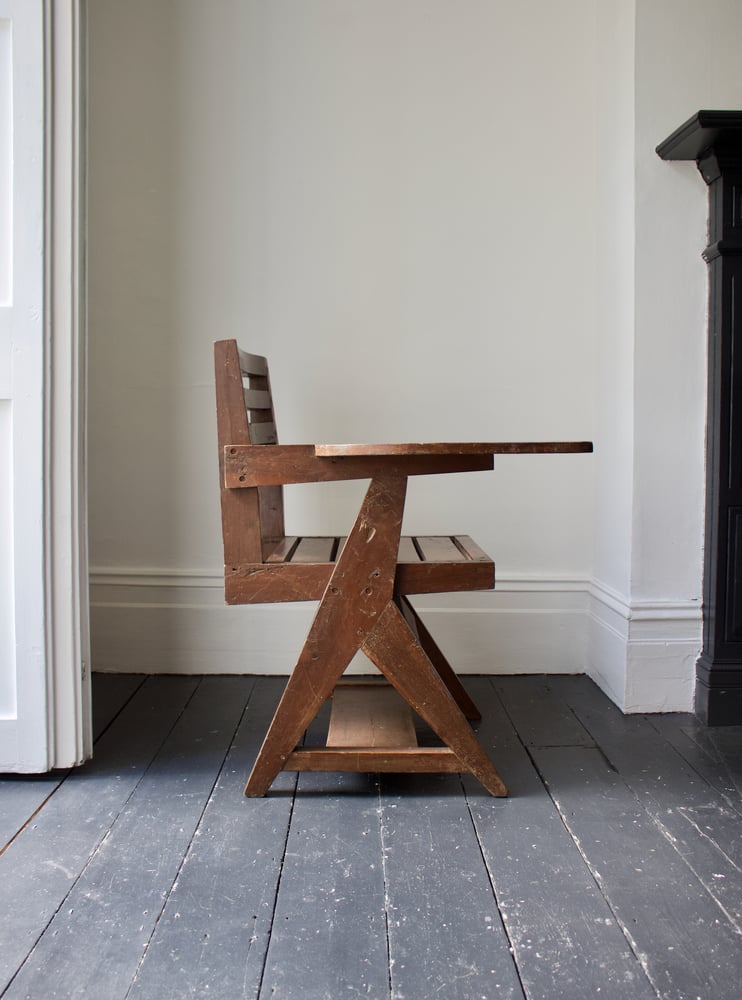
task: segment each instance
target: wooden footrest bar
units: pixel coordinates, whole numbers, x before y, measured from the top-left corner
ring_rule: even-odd
[[[455,773],[467,770],[455,753],[447,747],[424,748],[418,747],[411,707],[390,684],[379,681],[348,679],[339,682],[332,696],[332,710],[326,746],[295,749],[283,766],[286,771],[406,772]]]
[[[398,772],[456,773],[467,771],[455,753],[448,748],[422,748],[418,747],[395,749],[349,747],[305,748],[293,752],[283,766],[283,770],[292,771]]]

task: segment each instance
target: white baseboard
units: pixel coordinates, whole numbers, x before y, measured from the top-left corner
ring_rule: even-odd
[[[700,601],[628,602],[614,591],[597,581],[593,581],[590,588],[587,673],[625,713],[692,711],[695,681],[695,664],[702,648],[702,610]]]
[[[510,574],[498,576],[497,591],[457,595],[425,595],[413,600],[437,642],[458,672],[499,675],[527,673],[587,673],[626,712],[688,711],[692,709],[695,661],[701,648],[701,611],[699,602],[629,603],[601,583],[573,577],[550,578]],[[103,672],[288,674],[293,667],[317,606],[313,603],[228,607],[224,604],[221,573],[200,571],[164,571],[153,567],[128,570],[95,569],[91,574],[92,669]],[[369,671],[369,663],[360,655],[350,669],[355,673]]]
[[[316,603],[228,607],[223,603],[222,575],[200,571],[172,573],[153,568],[130,570],[94,570],[91,574],[92,669],[103,672],[288,674],[294,665],[311,622]],[[530,673],[580,673],[585,672],[587,591],[585,581],[573,579],[548,580],[532,577],[499,580],[497,591],[459,595],[428,595],[413,599],[432,634],[459,672],[493,674]],[[369,671],[367,660],[360,656],[350,669],[359,672]]]

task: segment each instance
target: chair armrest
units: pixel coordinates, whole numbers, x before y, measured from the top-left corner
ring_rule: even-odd
[[[490,470],[495,465],[490,451],[459,452],[404,451],[393,445],[390,451],[337,455],[320,455],[317,450],[321,446],[307,445],[225,445],[223,451],[223,480],[225,488],[236,488],[359,479],[369,479],[381,474],[406,476]]]
[[[426,475],[488,470],[494,468],[494,454],[556,454],[593,452],[592,442],[464,442],[458,443],[340,444],[306,445],[225,445],[224,450],[224,487],[234,488],[374,478],[377,474]]]
[[[593,443],[588,441],[572,442],[497,442],[415,443],[359,444],[323,444],[314,446],[314,451],[317,456],[344,458],[364,456],[368,457],[397,456],[451,456],[513,454],[539,454],[588,453],[593,451]]]

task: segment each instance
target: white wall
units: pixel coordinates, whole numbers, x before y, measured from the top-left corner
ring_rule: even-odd
[[[469,671],[588,671],[626,708],[688,707],[700,631],[704,393],[704,190],[693,166],[661,163],[653,147],[697,108],[739,106],[739,76],[731,40],[718,71],[708,70],[717,39],[738,37],[739,5],[720,0],[703,5],[651,0],[532,0],[516,5],[494,0],[326,0],[255,2],[240,0],[99,0],[90,7],[90,181],[91,529],[94,665],[99,669],[287,671],[312,607],[223,608],[210,342],[230,335],[271,358],[282,441],[595,438],[595,457],[501,458],[495,473],[412,482],[407,527],[426,532],[466,530],[497,558],[499,590],[494,594],[420,599],[433,628],[460,667]],[[296,532],[336,531],[353,518],[359,486],[291,489],[287,496],[289,528]]]
[[[594,295],[583,268],[593,242],[594,128],[591,3],[374,2],[113,2],[90,6],[91,97],[90,140],[91,535],[95,660],[98,669],[289,669],[308,609],[220,609],[220,543],[210,342],[233,335],[271,359],[283,441],[584,438],[592,435]],[[426,532],[466,530],[496,555],[502,595],[438,600],[437,607],[472,609],[436,614],[436,630],[453,645],[458,664],[472,670],[584,669],[584,593],[591,563],[591,458],[502,458],[495,473],[414,482],[411,491],[407,527]],[[288,491],[288,525],[297,532],[334,531],[350,525],[360,491],[356,485]],[[541,621],[541,641],[520,648],[525,619]],[[257,638],[267,614],[273,643],[266,657]],[[235,634],[232,653],[223,650],[224,629]]]
[[[597,378],[622,386],[613,398],[599,390],[595,421],[601,439],[612,444],[596,457],[596,554],[591,602],[589,669],[597,681],[628,711],[687,709],[692,705],[695,661],[701,648],[705,396],[706,384],[706,267],[700,255],[706,241],[707,191],[693,163],[663,163],[654,152],[655,146],[698,109],[740,107],[742,78],[735,43],[742,29],[742,7],[723,0],[700,5],[672,0],[615,0],[611,10],[627,33],[633,18],[634,45],[623,44],[619,59],[624,71],[604,73],[603,86],[619,105],[621,122],[632,119],[629,158],[618,134],[613,151],[609,139],[600,148],[616,165],[611,179],[621,196],[609,210],[625,247],[633,239],[633,253],[623,252],[614,291],[620,294],[620,311],[612,313],[610,347],[605,340]],[[604,275],[617,264],[609,254]]]

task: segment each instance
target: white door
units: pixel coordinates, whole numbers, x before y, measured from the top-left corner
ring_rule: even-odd
[[[77,763],[89,755],[90,713],[87,622],[87,576],[84,523],[83,315],[83,270],[80,250],[81,216],[82,136],[80,68],[84,65],[79,0],[0,0],[0,771],[40,772]]]

